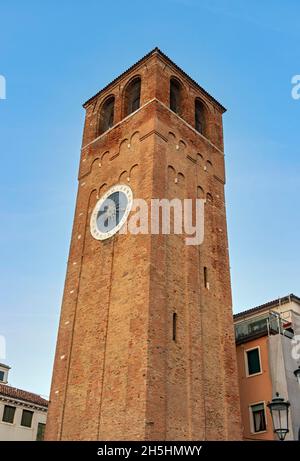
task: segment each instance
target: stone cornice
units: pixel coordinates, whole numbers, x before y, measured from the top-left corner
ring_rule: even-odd
[[[16,405],[20,407],[27,408],[44,412],[47,412],[47,407],[40,406],[36,404],[29,402],[17,399],[12,397],[1,395],[0,396],[0,401],[10,404]]]

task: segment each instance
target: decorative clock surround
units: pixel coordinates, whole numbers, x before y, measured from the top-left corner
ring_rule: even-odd
[[[110,188],[98,201],[95,206],[91,216],[90,225],[91,235],[98,240],[104,240],[110,238],[119,231],[126,221],[131,210],[133,201],[133,194],[131,188],[127,185],[119,184]]]

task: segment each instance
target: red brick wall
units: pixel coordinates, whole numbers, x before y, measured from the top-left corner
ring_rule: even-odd
[[[208,97],[204,98],[209,112],[209,141],[193,129],[195,96],[203,96],[189,80],[158,54],[154,54],[125,75],[88,104],[79,174],[79,186],[57,345],[46,433],[47,440],[182,439],[239,439],[241,429],[233,328],[224,193],[224,159],[222,151],[222,118],[220,110]],[[198,185],[213,197],[213,202],[205,204],[205,240],[201,246],[186,246],[181,235],[117,235],[103,242],[93,240],[89,230],[90,215],[98,197],[111,186],[120,182],[132,186],[134,196],[148,201],[152,198],[196,198]],[[122,121],[122,95],[127,83],[136,74],[142,78],[141,109]],[[115,127],[96,139],[99,110],[102,102],[110,93],[116,97]],[[172,74],[180,78],[186,92],[181,118],[169,111],[169,79]],[[178,319],[177,341],[172,340],[172,319],[175,311]],[[210,289],[203,287],[203,266],[208,268]]]

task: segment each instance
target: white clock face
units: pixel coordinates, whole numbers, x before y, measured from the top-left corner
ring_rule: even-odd
[[[131,188],[126,185],[117,185],[110,188],[98,201],[91,215],[90,226],[92,236],[98,240],[104,240],[112,236],[119,231],[126,221],[132,207],[133,196]]]

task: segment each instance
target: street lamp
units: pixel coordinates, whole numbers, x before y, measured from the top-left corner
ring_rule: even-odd
[[[295,370],[294,373],[295,376],[298,381],[298,382],[300,386],[300,365],[299,365],[298,369]]]
[[[277,392],[275,397],[267,405],[271,413],[272,420],[274,432],[276,433],[280,441],[282,441],[285,439],[286,435],[289,431],[288,418],[290,403],[279,396],[279,393]]]

